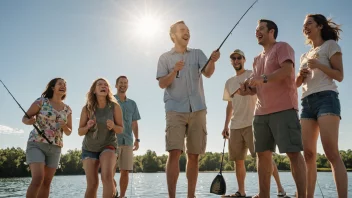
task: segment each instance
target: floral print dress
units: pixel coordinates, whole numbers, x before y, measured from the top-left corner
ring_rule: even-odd
[[[49,99],[41,97],[37,99],[34,103],[40,107],[40,111],[39,112],[36,116],[36,123],[39,128],[40,129],[44,132],[45,136],[51,141],[52,141],[53,145],[56,145],[60,147],[63,147],[63,130],[60,126],[59,122],[58,122],[60,118],[66,122],[67,122],[67,119],[68,115],[72,113],[71,108],[67,105],[65,105],[63,110],[59,111],[55,110],[50,103]],[[36,129],[33,129],[30,133],[28,141],[31,142],[37,142],[48,143],[37,131]]]

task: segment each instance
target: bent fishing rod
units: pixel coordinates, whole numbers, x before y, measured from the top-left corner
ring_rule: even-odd
[[[19,103],[12,94],[3,82],[1,79],[0,81],[8,92],[18,105],[25,114],[28,119],[30,119],[30,117],[25,111]],[[41,131],[34,123],[33,126],[37,131],[48,143],[53,144],[53,142],[48,139],[45,135],[43,131]]]
[[[242,19],[247,13],[254,5],[255,4],[259,1],[257,0],[246,10],[246,11],[241,17],[235,25],[228,34],[220,45],[217,49],[216,52],[218,52],[227,39],[232,33],[232,32],[236,27]],[[203,72],[210,61],[211,59],[211,57],[209,57],[208,61],[207,61],[202,70],[202,72]]]

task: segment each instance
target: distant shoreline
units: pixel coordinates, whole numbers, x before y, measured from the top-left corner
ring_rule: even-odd
[[[331,172],[333,171],[329,168],[317,168],[317,172]],[[199,173],[211,173],[218,172],[220,171],[199,171]],[[278,172],[289,172],[292,170],[278,170]],[[221,171],[224,173],[231,173],[235,171],[233,171]],[[347,169],[347,172],[352,172],[352,169]],[[247,173],[252,172],[256,173],[256,171],[246,171]]]
[[[57,174],[59,175],[55,175],[55,177],[66,176],[81,176],[86,174]],[[318,168],[317,172],[331,172],[331,169],[325,168]],[[219,173],[219,171],[199,171],[199,173]],[[152,173],[150,174],[157,173],[164,173],[166,172],[162,172],[158,171],[160,172],[134,172],[136,173],[140,173],[147,174]],[[0,179],[7,179],[12,178],[10,179],[17,178],[24,178],[22,177],[0,177]],[[234,171],[221,171],[224,173],[234,173]],[[290,172],[290,170],[279,170],[279,172]],[[247,173],[256,173],[258,172],[252,171],[247,171]],[[347,169],[347,172],[352,172],[352,169]],[[183,171],[179,172],[182,173],[186,173]],[[31,177],[29,176],[23,176],[26,177]],[[118,172],[117,172],[115,173],[120,173]]]

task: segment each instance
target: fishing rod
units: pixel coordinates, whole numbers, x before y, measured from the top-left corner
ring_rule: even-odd
[[[134,174],[133,176],[134,172],[134,159],[133,162],[133,167],[132,171],[131,184],[131,191],[130,195],[132,195],[129,197],[132,197],[133,193],[133,178]]]
[[[321,188],[319,183],[317,179],[316,182],[317,183],[323,198],[324,198],[324,195]]]
[[[12,94],[3,82],[1,79],[0,81],[8,92],[12,97],[21,109],[25,114],[28,119],[30,119],[30,117],[22,107]],[[53,144],[52,140],[51,142],[45,135],[44,132],[39,129],[34,123],[33,125],[34,127],[37,131],[48,143]]]
[[[241,17],[239,20],[231,30],[220,45],[217,49],[216,52],[218,52],[224,43],[227,39],[232,33],[232,32],[242,19],[247,13],[254,5],[255,4],[259,1],[257,0],[247,9],[247,10]],[[203,72],[210,61],[211,59],[211,57],[210,57],[203,68],[202,71]]]

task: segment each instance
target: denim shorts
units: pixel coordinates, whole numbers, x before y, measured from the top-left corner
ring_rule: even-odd
[[[338,93],[334,91],[321,91],[323,92],[314,93],[309,95],[302,99],[301,104],[302,106],[301,119],[311,119],[316,120],[321,116],[328,115],[332,115],[339,116],[341,120],[341,111],[340,102],[338,97]]]
[[[116,152],[117,152],[116,149],[113,149],[109,147],[106,147],[103,151],[99,152],[94,152],[83,149],[82,150],[81,158],[82,160],[86,159],[90,159],[99,160],[100,157],[102,153],[107,152],[114,152],[116,156],[117,155]]]
[[[28,143],[27,141],[26,156],[26,162],[27,164],[36,163],[44,163],[47,167],[56,169],[58,168],[61,154],[61,147],[60,147],[56,145],[52,145],[48,143],[37,142],[33,142],[29,141]]]

